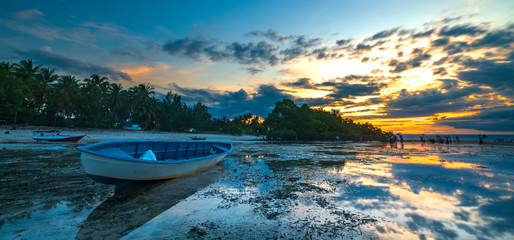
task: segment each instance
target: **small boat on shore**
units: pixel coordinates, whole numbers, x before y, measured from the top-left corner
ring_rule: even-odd
[[[41,141],[58,142],[77,142],[82,139],[85,135],[62,135],[59,130],[40,130],[38,131],[34,131],[33,134],[33,139],[37,141],[37,142]]]
[[[131,126],[124,126],[123,129],[128,130],[141,130],[141,128],[138,124],[134,124]]]
[[[98,182],[108,184],[123,184],[128,182],[139,181],[168,179],[173,178],[211,167],[221,161],[222,158],[232,151],[232,144],[220,142],[188,141],[162,141],[140,140],[120,140],[118,141],[110,141],[77,147],[78,150],[82,152],[81,157],[81,162],[85,171],[91,179]]]
[[[191,137],[192,140],[206,140],[206,137],[200,137],[194,136],[196,137]]]

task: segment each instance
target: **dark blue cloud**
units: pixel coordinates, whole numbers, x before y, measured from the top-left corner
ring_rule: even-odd
[[[465,24],[463,25],[451,26],[446,26],[441,29],[438,33],[438,35],[443,36],[448,36],[457,37],[463,35],[467,35],[474,36],[485,33],[487,31],[481,27],[477,26],[474,26],[470,24]]]
[[[278,63],[279,59],[276,55],[276,51],[279,49],[275,45],[269,44],[265,42],[251,43],[244,44],[244,43],[233,42],[233,43],[225,47],[227,51],[228,49],[229,56],[233,58],[237,61],[242,64],[259,64],[264,63],[268,64],[272,66]]]
[[[514,107],[510,106],[506,106],[494,108],[481,110],[478,114],[471,116],[458,118],[444,119],[439,120],[436,124],[451,126],[456,128],[467,129],[474,129],[484,131],[507,131],[511,132],[514,128]]]
[[[411,37],[415,39],[416,38],[418,38],[430,36],[436,31],[433,29],[423,32],[416,33],[412,34],[412,36]]]
[[[318,38],[311,39],[303,35],[297,37],[293,39],[292,43],[292,47],[279,51],[282,56],[282,62],[286,62],[303,57],[315,54],[317,53],[310,53],[308,49],[319,46],[322,40]],[[326,49],[316,49],[318,56],[315,56],[319,59],[328,57],[325,53]],[[318,51],[323,51],[323,53],[317,52]]]
[[[125,57],[128,57],[137,59],[142,60],[146,60],[149,58],[145,55],[144,55],[142,51],[129,51],[125,49],[121,48],[119,48],[110,52],[114,55]]]
[[[368,39],[371,40],[375,40],[389,37],[398,32],[400,28],[398,27],[395,28],[386,30],[377,33],[370,38]]]
[[[440,75],[442,76],[447,74],[447,72],[445,68],[444,67],[441,67],[433,69],[433,74],[436,75]]]
[[[448,55],[453,55],[472,50],[467,42],[459,41],[454,41],[456,42],[452,42],[446,45],[443,49]]]
[[[439,81],[441,81],[442,85],[440,89],[430,89],[414,92],[409,92],[404,89],[400,91],[399,96],[393,99],[386,99],[385,102],[386,106],[383,111],[389,115],[386,117],[409,117],[430,116],[440,112],[451,112],[460,111],[472,106],[485,103],[480,100],[471,101],[465,97],[474,94],[483,93],[486,91],[476,86],[466,87],[459,87],[460,85],[457,80],[448,79]]]
[[[400,73],[407,70],[408,66],[407,63],[403,62],[400,62],[400,61],[396,59],[393,59],[389,61],[388,66],[392,67],[393,68],[389,71],[392,73]]]
[[[280,34],[276,31],[269,29],[271,30],[263,31],[253,31],[246,34],[246,36],[264,37],[273,41],[278,42],[285,42],[290,40],[296,37],[295,35],[282,35]]]
[[[420,67],[423,62],[431,59],[431,55],[419,48],[417,48],[412,51],[410,59],[406,61],[402,61],[395,59],[393,59],[388,62],[388,66],[392,67],[390,70],[391,73],[400,73],[407,70],[414,68]]]
[[[353,98],[359,96],[363,96],[374,95],[378,94],[380,90],[385,85],[373,83],[361,84],[353,84],[333,82],[331,83],[325,82],[324,86],[332,86],[333,88],[332,93],[327,95],[327,96],[338,100],[344,98]]]
[[[343,104],[350,104],[352,103],[341,100],[341,98],[349,98],[355,96],[359,96],[373,94],[377,94],[382,85],[373,82],[366,84],[352,84],[346,83],[341,80],[318,84],[313,83],[309,78],[301,78],[296,81],[284,84],[284,85],[302,89],[313,89],[330,88],[333,93],[323,98],[298,98],[290,94],[285,90],[280,89],[272,85],[259,85],[254,94],[249,94],[243,89],[235,92],[225,91],[224,92],[210,89],[203,89],[185,88],[181,87],[176,84],[171,84],[172,91],[181,95],[183,100],[188,104],[193,104],[200,101],[207,105],[211,114],[215,117],[227,116],[231,118],[246,112],[250,112],[255,115],[265,117],[273,110],[275,103],[284,99],[291,99],[300,105],[307,104],[310,106],[327,106],[337,102]],[[346,79],[367,79],[367,77],[353,76]]]
[[[182,95],[184,100],[190,103],[192,103],[200,101],[208,104],[211,103],[215,103],[226,100],[228,99],[224,98],[232,95],[228,92],[224,94],[219,92],[208,89],[201,89],[185,88],[181,87],[174,83],[171,83],[170,86],[172,91]]]
[[[449,39],[447,38],[438,38],[440,39],[433,40],[431,44],[432,46],[436,47],[440,46],[444,46],[448,44],[449,43]]]
[[[129,46],[125,44],[119,47],[112,51],[110,52],[114,55],[133,58],[140,60],[149,60],[150,58],[148,53],[152,54],[159,53],[161,50],[161,45],[156,42],[150,41],[148,41],[138,48],[135,48],[131,46]]]
[[[279,89],[272,85],[261,85],[257,88],[257,92],[253,94],[249,94],[243,89],[234,92],[228,91],[221,92],[219,91],[208,89],[202,89],[184,88],[174,84],[171,84],[172,90],[182,96],[182,99],[188,104],[193,104],[200,101],[209,107],[209,112],[215,117],[219,117],[226,116],[230,118],[234,117],[243,113],[251,112],[252,114],[265,117],[273,110],[275,103],[284,99],[294,99],[294,97]]]
[[[342,40],[337,40],[336,43],[336,45],[340,46],[344,46],[349,44],[351,41],[351,39],[340,39]]]
[[[361,43],[360,43],[355,46],[355,50],[359,51],[360,50],[371,50],[374,46],[369,44]]]
[[[462,62],[465,66],[475,69],[474,70],[462,71],[458,73],[458,78],[462,80],[481,85],[489,86],[500,93],[506,96],[514,96],[514,52],[511,52],[506,61],[498,62],[494,60],[472,59],[467,59]]]
[[[257,68],[251,67],[246,68],[242,69],[248,72],[253,75],[256,74],[257,74],[264,71],[265,70]]]
[[[260,36],[265,37],[273,41],[283,43],[289,43],[289,48],[282,48],[277,45],[269,43],[265,41],[244,43],[240,42],[222,43],[215,40],[211,40],[200,37],[186,37],[181,39],[169,40],[163,45],[162,50],[171,55],[186,57],[200,62],[203,58],[213,61],[233,61],[243,65],[258,65],[262,67],[266,65],[273,66],[281,62],[287,62],[299,58],[311,56],[316,53],[318,58],[325,58],[331,55],[326,53],[327,49],[324,49],[322,54],[321,49],[311,50],[310,49],[318,46],[322,43],[320,38],[310,38],[304,35],[296,36],[291,35],[287,36],[281,36],[276,32],[270,30],[266,32],[257,31],[248,33],[247,36]],[[249,73],[255,74],[256,70]]]
[[[323,60],[338,59],[344,56],[343,54],[336,52],[338,51],[333,51],[330,49],[326,47],[322,47],[324,48],[319,48],[312,50],[312,51],[309,55],[319,60]]]
[[[449,58],[447,57],[443,57],[433,63],[434,66],[438,66],[446,63],[446,60],[447,62]]]
[[[280,54],[284,56],[284,59],[282,59],[286,62],[303,56],[307,53],[306,52],[303,48],[299,47],[293,47],[295,48],[290,48],[280,51]]]
[[[303,48],[307,48],[314,47],[320,44],[321,43],[321,39],[319,38],[315,38],[311,39],[304,35],[300,36],[299,36],[294,39],[294,45]]]
[[[251,64],[264,64],[275,65],[279,60],[276,54],[277,54],[278,47],[272,44],[269,44],[265,42],[258,42],[244,43],[234,42],[227,44],[222,44],[212,40],[207,40],[200,37],[195,39],[188,37],[186,38],[168,41],[163,46],[164,51],[171,55],[188,57],[194,60],[201,60],[202,56],[212,61],[229,60],[237,62],[244,65]]]
[[[314,87],[312,82],[310,78],[299,78],[299,79],[293,82],[284,83],[285,86],[296,87],[301,88],[305,88],[309,89]]]
[[[102,66],[83,61],[77,59],[71,58],[48,51],[38,50],[33,49],[27,52],[21,51],[17,51],[17,54],[23,59],[32,59],[36,62],[39,62],[49,67],[56,68],[58,72],[61,71],[69,74],[76,75],[83,77],[87,77],[92,74],[96,74],[104,76],[108,76],[111,80],[118,81],[122,79],[128,81],[132,81],[131,77],[126,73],[122,72],[110,67]]]
[[[199,60],[204,47],[208,45],[213,45],[213,41],[206,40],[201,38],[193,39],[188,37],[179,39],[172,41],[171,40],[167,42],[163,45],[163,50],[172,55],[177,55],[181,54],[190,58],[197,60]]]
[[[285,86],[294,87],[300,89],[313,89],[318,90],[329,91],[330,93],[323,97],[333,102],[336,101],[340,101],[344,98],[353,98],[357,96],[362,96],[375,95],[379,93],[380,89],[386,86],[385,84],[381,84],[377,83],[375,77],[366,76],[358,75],[349,75],[342,78],[338,78],[327,81],[320,83],[314,83],[311,79],[307,78],[300,78],[294,82],[284,83]]]
[[[512,44],[514,43],[514,24],[512,24],[503,29],[499,29],[493,30],[489,32],[483,37],[475,41],[471,44],[474,47],[499,47],[512,48]]]

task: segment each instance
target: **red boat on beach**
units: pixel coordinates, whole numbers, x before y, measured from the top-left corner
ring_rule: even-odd
[[[58,142],[77,142],[82,139],[85,135],[76,135],[78,136],[70,135],[61,135],[59,131],[57,130],[48,130],[46,131],[34,131],[33,134],[33,139],[37,141],[37,142],[41,141]]]

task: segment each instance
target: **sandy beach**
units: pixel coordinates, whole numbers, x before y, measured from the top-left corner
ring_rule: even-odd
[[[262,137],[250,135],[237,136],[226,134],[185,133],[175,132],[145,131],[124,130],[116,129],[81,129],[59,128],[57,130],[61,131],[61,135],[85,135],[85,137],[76,144],[82,145],[111,140],[191,140],[192,137],[206,138],[206,140],[215,141],[226,141],[230,142],[237,141],[247,141],[262,140]],[[51,130],[54,128],[42,127],[24,127],[13,130],[9,127],[2,127],[0,130],[0,144],[4,143],[34,143],[36,142],[32,139],[33,131],[40,130]],[[5,134],[8,130],[9,134]]]

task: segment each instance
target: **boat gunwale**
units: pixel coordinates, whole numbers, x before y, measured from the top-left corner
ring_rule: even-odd
[[[80,137],[84,137],[87,135],[48,135],[44,136],[33,136],[32,138],[34,139],[45,140],[45,138],[48,139],[61,139],[65,138]]]
[[[140,159],[135,157],[131,157],[117,156],[107,154],[89,149],[90,148],[102,145],[125,142],[163,142],[190,143],[198,143],[198,141],[179,141],[157,140],[111,140],[87,145],[83,146],[76,147],[77,150],[94,155],[103,157],[115,160],[119,160],[133,162],[137,162],[159,164],[175,164],[186,163],[208,159],[228,154],[233,150],[233,145],[230,143],[209,141],[201,143],[213,143],[213,145],[217,143],[221,144],[225,144],[231,147],[226,150],[222,147],[223,152],[219,153],[196,157],[178,160],[174,159],[154,160],[150,160]]]

